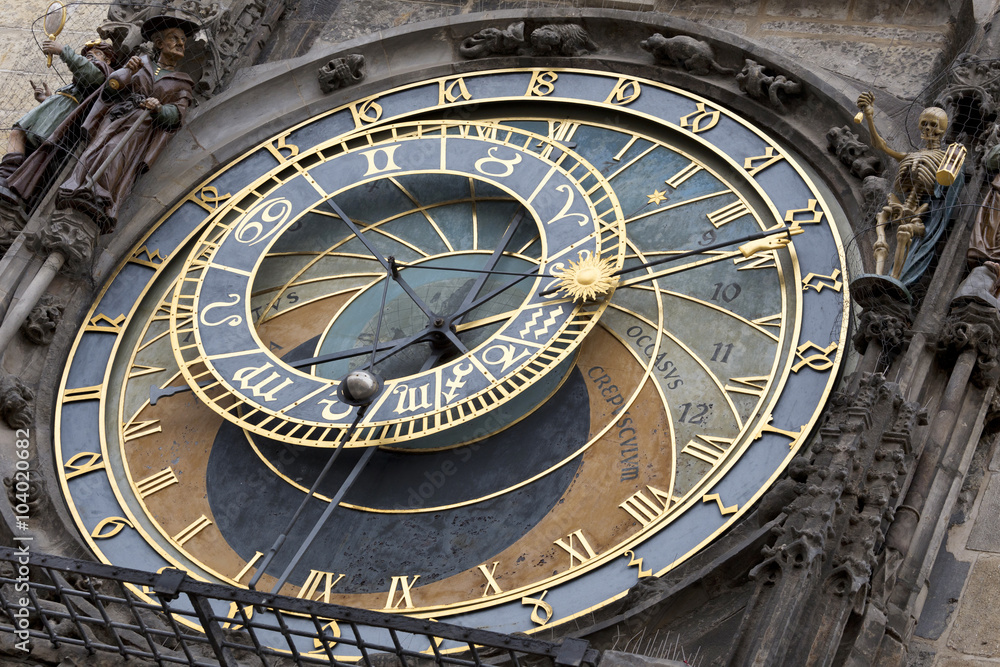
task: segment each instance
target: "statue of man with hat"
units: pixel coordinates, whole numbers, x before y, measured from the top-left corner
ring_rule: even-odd
[[[0,161],[0,198],[18,204],[18,197],[27,198],[33,192],[57,146],[68,150],[76,140],[80,125],[116,60],[116,52],[110,43],[97,40],[88,42],[78,54],[70,47],[47,38],[41,45],[42,51],[50,57],[56,55],[66,64],[73,77],[71,82],[52,93],[46,84],[32,83],[35,99],[41,103],[15,123],[9,135],[7,152]],[[12,179],[20,184],[22,192],[10,192],[7,180],[18,170],[18,178]],[[29,167],[22,169],[26,156],[30,157],[44,144],[45,150],[31,161]]]
[[[108,77],[99,100],[95,104],[83,125],[89,139],[87,147],[69,177],[59,188],[56,207],[79,210],[89,215],[105,234],[116,226],[119,207],[131,190],[137,176],[151,166],[174,132],[179,129],[192,99],[193,80],[177,68],[184,56],[186,42],[199,28],[197,24],[184,18],[166,14],[149,18],[142,25],[142,37],[153,42],[155,56],[132,56],[123,67]]]

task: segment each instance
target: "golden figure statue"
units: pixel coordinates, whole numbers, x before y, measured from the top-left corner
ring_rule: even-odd
[[[867,122],[873,146],[899,161],[899,168],[893,188],[904,196],[903,202],[893,193],[889,193],[888,202],[877,216],[877,239],[874,245],[875,269],[876,274],[884,274],[885,261],[889,253],[889,248],[886,238],[886,226],[895,225],[897,242],[891,274],[891,278],[900,279],[913,237],[923,237],[925,228],[922,216],[928,211],[929,203],[923,200],[931,195],[940,179],[938,172],[945,160],[946,151],[942,147],[942,141],[948,126],[947,112],[938,107],[928,107],[921,112],[918,120],[921,139],[925,142],[925,148],[908,153],[896,151],[879,135],[873,120],[874,110],[872,92],[866,92],[859,96],[857,104]]]

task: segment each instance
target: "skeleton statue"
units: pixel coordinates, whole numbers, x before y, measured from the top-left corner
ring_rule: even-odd
[[[874,122],[873,94],[867,91],[858,98],[857,105],[866,119],[871,135],[873,146],[899,161],[899,168],[893,188],[905,196],[902,202],[892,191],[888,195],[888,202],[877,216],[877,239],[874,245],[875,272],[883,275],[885,262],[889,252],[885,231],[888,225],[895,224],[897,241],[891,276],[899,280],[913,238],[924,236],[925,226],[922,217],[928,210],[930,204],[923,200],[933,194],[936,183],[936,173],[945,156],[942,141],[948,125],[948,116],[942,108],[930,107],[923,110],[919,117],[920,136],[925,143],[925,149],[904,153],[892,149],[876,130]]]

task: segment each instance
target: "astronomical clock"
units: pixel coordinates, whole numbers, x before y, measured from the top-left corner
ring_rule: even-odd
[[[641,579],[660,576],[696,554],[748,510],[801,448],[835,382],[846,347],[849,305],[837,210],[780,138],[712,100],[656,81],[585,69],[516,68],[478,71],[384,88],[316,115],[269,138],[197,184],[152,227],[99,292],[76,339],[58,389],[54,445],[62,490],[79,532],[102,561],[151,571],[180,567],[197,579],[508,632],[554,628],[622,596]]]

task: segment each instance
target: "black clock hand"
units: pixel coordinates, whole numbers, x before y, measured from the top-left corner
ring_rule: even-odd
[[[526,213],[524,208],[520,207],[505,231],[503,236],[483,268],[484,271],[493,271],[516,232]],[[477,279],[456,311],[450,318],[450,323],[458,323],[467,311],[462,310],[475,300],[490,274],[484,272]]]
[[[331,198],[326,200],[327,203],[382,266],[392,278],[428,318],[432,323],[439,316],[431,310],[400,275],[397,267],[393,258],[386,258],[372,245],[368,238],[364,236],[360,229],[335,201]],[[458,343],[460,351],[467,351],[457,338],[452,343]]]

